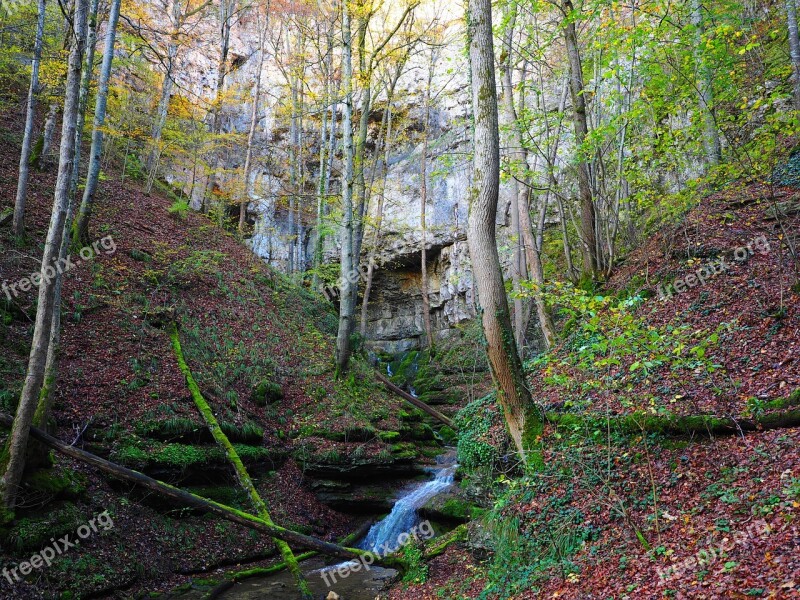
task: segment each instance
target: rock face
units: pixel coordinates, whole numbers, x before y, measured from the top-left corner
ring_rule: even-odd
[[[468,68],[458,35],[453,43],[441,51],[432,85],[436,99],[430,110],[428,163],[427,248],[431,313],[435,339],[444,340],[454,334],[453,327],[476,316],[476,299],[466,239],[469,191],[471,184],[470,95],[467,83]],[[418,348],[425,331],[422,316],[420,198],[421,133],[424,129],[423,90],[427,80],[428,56],[412,58],[407,72],[400,80],[393,108],[402,124],[405,142],[390,157],[384,189],[385,209],[377,256],[377,265],[367,315],[367,346],[377,352],[396,353]],[[249,187],[248,219],[255,227],[249,243],[255,253],[281,271],[286,269],[291,256],[297,271],[312,267],[315,238],[316,183],[319,170],[318,157],[320,134],[314,121],[308,120],[302,133],[306,154],[303,171],[308,175],[296,211],[290,211],[288,187],[289,135],[285,124],[275,117],[289,105],[287,84],[277,67],[268,60],[264,71],[263,110],[256,138],[256,159]],[[254,24],[243,20],[233,31],[231,55],[243,60],[227,78],[228,93],[235,99],[223,107],[223,131],[247,135],[252,107],[252,84],[257,63],[257,35]],[[198,52],[183,57],[181,87],[205,97],[212,97],[217,65],[206,55]],[[225,150],[215,178],[223,193],[243,187],[234,174],[243,166],[245,149],[240,144]],[[199,207],[208,182],[189,165],[171,164],[166,177],[174,185],[192,192],[194,208]],[[373,193],[369,206],[362,263],[366,262],[372,244],[378,194]],[[377,97],[367,147],[374,147],[386,98]],[[498,240],[507,239],[508,195],[503,190],[498,215]],[[334,233],[325,239],[324,260],[332,267],[339,259],[339,246]],[[334,204],[328,228],[335,230],[339,183],[335,174],[330,189]],[[340,172],[341,150],[334,160],[334,174]]]

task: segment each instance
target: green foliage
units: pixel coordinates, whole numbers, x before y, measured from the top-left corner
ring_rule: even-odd
[[[459,463],[466,471],[491,470],[500,456],[500,451],[493,443],[489,436],[490,431],[493,427],[497,428],[501,427],[502,417],[497,409],[495,393],[471,402],[456,415],[455,424],[458,429],[458,440],[457,447]]]
[[[191,209],[188,199],[178,199],[171,204],[168,209],[168,213],[174,217],[182,221],[186,219]]]
[[[405,568],[403,575],[402,582],[406,584],[414,584],[418,585],[426,582],[428,577],[428,565],[424,562],[422,548],[415,544],[411,543],[402,548],[401,553],[404,562]]]
[[[714,361],[712,351],[729,327],[721,323],[712,331],[691,329],[689,325],[668,324],[660,326],[650,325],[645,317],[636,312],[645,299],[639,295],[622,299],[586,292],[571,285],[556,282],[547,294],[564,319],[563,331],[566,338],[565,345],[569,352],[560,357],[549,354],[541,355],[526,363],[526,368],[540,371],[546,384],[561,388],[574,395],[565,395],[567,407],[583,403],[587,393],[608,390],[630,390],[637,382],[656,376],[666,377],[673,382],[684,382],[690,379],[705,382],[714,379],[715,374],[724,374],[722,367]],[[583,377],[574,377],[577,370]]]

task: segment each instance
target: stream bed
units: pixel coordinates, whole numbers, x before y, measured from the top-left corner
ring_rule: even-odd
[[[415,533],[423,540],[432,536],[433,530],[429,523],[423,523],[417,513],[418,509],[451,486],[456,468],[455,452],[451,451],[439,457],[435,466],[429,469],[430,477],[429,481],[413,483],[401,492],[390,514],[373,526],[365,537],[355,546],[382,554],[388,551],[393,551],[407,536]],[[302,567],[315,598],[324,599],[332,590],[344,600],[372,600],[396,578],[397,571],[372,565],[368,568],[357,561],[333,563],[322,556],[302,562]],[[295,600],[299,598],[292,576],[287,572],[268,577],[251,579],[235,585],[219,597],[228,600],[251,600],[267,598],[271,600]]]

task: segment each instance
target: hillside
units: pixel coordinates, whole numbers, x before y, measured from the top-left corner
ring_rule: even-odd
[[[364,518],[334,511],[316,499],[303,472],[351,471],[356,480],[382,474],[414,475],[416,463],[441,450],[430,429],[413,408],[402,409],[402,401],[389,396],[373,381],[371,365],[358,361],[349,377],[334,382],[331,357],[337,318],[330,308],[253,256],[241,243],[209,220],[190,211],[171,215],[172,200],[161,194],[145,195],[136,181],[125,180],[112,168],[103,184],[95,234],[100,252],[84,262],[77,259],[65,278],[60,370],[54,416],[56,436],[97,454],[227,504],[247,508],[247,498],[235,489],[230,469],[205,429],[181,374],[165,326],[177,321],[186,358],[218,420],[255,476],[277,522],[333,541],[359,527]],[[257,561],[272,554],[272,544],[237,526],[188,512],[101,476],[88,467],[57,457],[55,471],[30,477],[23,491],[17,523],[3,533],[4,558],[25,558],[56,534],[64,535],[103,511],[111,513],[115,527],[59,560],[36,581],[14,586],[0,577],[0,595],[17,598],[42,597],[55,592],[102,595],[113,590],[164,592],[190,580],[213,579],[216,568]],[[0,355],[2,411],[13,414],[25,372],[35,309],[34,290],[2,299]],[[29,235],[22,242],[12,239],[7,228],[0,231],[0,281],[16,281],[35,271],[52,204],[53,169],[34,175],[30,197]],[[19,121],[13,112],[4,113],[0,173],[14,174],[19,145]],[[353,492],[350,503],[383,504],[393,491],[391,478],[380,487]],[[13,187],[7,180],[0,186],[2,210],[13,204]]]
[[[674,225],[666,226],[627,258],[606,286],[587,294],[560,295],[566,338],[553,352],[528,363],[527,370],[534,397],[548,410],[543,472],[493,485],[494,502],[476,500],[470,543],[452,548],[430,563],[428,584],[394,590],[390,599],[451,597],[477,597],[484,588],[490,598],[790,598],[798,594],[800,497],[800,290],[790,288],[798,262],[788,249],[797,244],[800,215],[800,192],[795,188],[737,184],[706,195]],[[464,412],[470,439],[459,442],[460,458],[474,456],[480,446],[499,462],[508,449],[503,421],[490,398],[477,412]],[[670,295],[667,287],[721,261],[726,265],[718,273]],[[477,460],[467,479],[472,485],[488,485]]]

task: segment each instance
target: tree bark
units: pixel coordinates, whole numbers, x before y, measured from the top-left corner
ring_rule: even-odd
[[[344,105],[342,126],[345,164],[341,179],[343,216],[340,236],[341,250],[340,279],[339,283],[340,297],[339,324],[336,347],[336,365],[338,374],[346,372],[348,367],[351,353],[351,341],[358,281],[357,259],[354,255],[353,206],[353,182],[354,160],[352,116],[353,112],[353,90],[351,16],[347,0],[342,2],[342,61],[344,96]]]
[[[380,373],[376,371],[375,376],[389,390],[402,398],[414,406],[425,412],[443,424],[456,431],[456,427],[452,420],[427,404],[398,387]]]
[[[597,254],[596,223],[596,209],[592,191],[590,166],[584,151],[583,146],[588,135],[588,127],[580,51],[575,23],[576,13],[571,0],[563,0],[562,8],[566,22],[564,28],[564,35],[569,63],[570,77],[570,90],[573,108],[573,115],[578,171],[578,179],[581,213],[581,230],[580,234],[583,252],[583,275],[594,279],[598,273],[600,260]]]
[[[500,404],[503,408],[510,435],[522,460],[529,465],[538,465],[542,459],[534,446],[542,432],[542,420],[527,388],[514,337],[497,247],[495,226],[499,193],[499,174],[500,168],[498,110],[495,78],[491,7],[491,0],[469,0],[467,17],[474,126],[474,166],[468,226],[468,243],[481,311],[487,353]]]
[[[33,132],[37,101],[36,96],[39,91],[39,74],[43,44],[46,4],[46,0],[38,0],[38,8],[37,27],[32,64],[31,77],[27,101],[26,119],[23,142],[20,157],[18,182],[12,226],[13,235],[20,237],[24,234],[24,221],[25,207],[29,174]]]
[[[43,130],[42,136],[41,151],[36,162],[36,168],[41,171],[45,169],[49,161],[50,150],[52,145],[56,127],[59,108],[58,102],[53,102],[50,106]]]
[[[798,32],[798,26],[796,0],[786,0],[787,19],[788,23],[790,54],[793,70],[793,93],[794,107],[796,111],[800,111],[800,35]]]
[[[103,141],[103,128],[105,123],[109,84],[114,54],[117,24],[119,17],[121,0],[112,0],[107,27],[103,59],[97,93],[88,171],[87,178],[74,234],[75,243],[89,243],[88,227],[100,173]]]
[[[27,374],[14,421],[2,458],[5,468],[4,474],[0,482],[0,496],[7,517],[13,510],[19,485],[23,475],[28,438],[31,425],[44,379],[56,294],[56,285],[62,266],[58,261],[70,199],[69,195],[74,159],[81,75],[86,39],[87,15],[87,0],[76,0],[73,23],[76,29],[69,58],[63,117],[59,167],[54,197],[54,203],[42,260],[37,312]]]
[[[78,114],[75,133],[76,137],[69,194],[71,203],[75,202],[80,176],[80,166],[85,119],[89,97],[89,93],[93,75],[94,59],[97,37],[99,0],[91,0],[88,18],[88,33],[86,43],[86,53],[79,94]]]
[[[705,31],[705,22],[703,14],[704,8],[702,0],[692,0],[692,23],[695,35],[695,58],[697,73],[698,103],[703,121],[704,136],[703,140],[706,156],[707,166],[712,167],[718,165],[721,160],[722,155],[720,138],[714,112],[714,100],[712,72],[703,52],[703,47]]]

